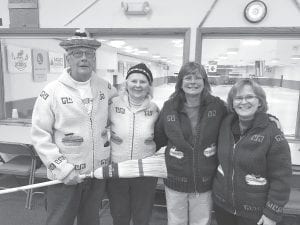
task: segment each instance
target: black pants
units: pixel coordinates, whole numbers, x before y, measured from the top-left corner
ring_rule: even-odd
[[[257,225],[258,220],[256,219],[252,219],[235,215],[228,212],[222,208],[214,204],[214,207],[215,215],[218,225]]]
[[[157,185],[157,178],[149,177],[141,177],[137,178],[129,178],[111,179],[107,180],[107,191],[110,202],[110,209],[113,220],[113,225],[129,225],[132,216],[133,224],[136,225],[148,225],[150,219],[154,202],[156,183]]]
[[[92,179],[86,179],[82,183],[75,185],[69,185],[61,184],[50,186],[48,187],[46,195],[47,220],[46,225],[73,225],[76,217],[77,217],[77,225],[100,225],[99,210],[104,193],[106,184],[104,180]]]

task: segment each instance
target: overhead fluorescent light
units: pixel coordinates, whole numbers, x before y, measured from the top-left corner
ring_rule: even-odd
[[[271,63],[278,63],[280,61],[279,58],[273,58],[272,60],[271,58]]]
[[[116,48],[120,48],[126,44],[126,42],[122,40],[112,40],[107,44],[109,45]]]
[[[220,54],[218,58],[221,59],[227,59],[228,58],[226,54],[221,54],[221,56]]]
[[[300,60],[300,55],[293,55],[292,54],[291,59],[296,60]]]
[[[161,57],[159,54],[154,54],[156,55],[152,55],[152,58],[157,59]]]
[[[146,48],[141,48],[137,51],[141,54],[145,54],[149,53],[148,49]]]
[[[242,45],[249,46],[256,46],[260,45],[262,41],[257,39],[250,39],[246,40],[242,40]]]
[[[230,55],[233,55],[238,53],[238,48],[228,48],[226,53]]]

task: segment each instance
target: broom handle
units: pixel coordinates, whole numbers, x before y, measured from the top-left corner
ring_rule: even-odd
[[[1,190],[0,191],[0,195],[3,194],[11,193],[20,191],[24,191],[30,189],[38,188],[48,186],[55,185],[63,182],[60,180],[52,180],[50,181],[49,181],[33,184],[22,186],[17,187],[13,188],[9,188]],[[86,178],[92,177],[92,173],[91,174],[83,175],[78,176],[83,179]]]

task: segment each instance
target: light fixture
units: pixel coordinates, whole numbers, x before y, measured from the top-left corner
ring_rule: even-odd
[[[113,47],[118,48],[120,48],[126,44],[126,42],[122,40],[111,40],[108,44]]]
[[[279,58],[273,58],[272,60],[271,58],[271,63],[278,63],[280,61]]]
[[[261,40],[255,39],[250,39],[246,40],[242,40],[242,44],[246,46],[257,46],[261,44]]]
[[[126,15],[147,15],[151,10],[149,2],[145,1],[146,2],[121,2],[121,7]]]
[[[137,51],[141,54],[145,54],[149,53],[148,49],[146,48],[141,48]]]
[[[238,48],[228,48],[227,50],[227,54],[231,55],[239,53],[238,52]]]
[[[227,59],[228,58],[226,54],[221,54],[221,56],[220,54],[218,58],[221,59]]]
[[[292,54],[291,59],[296,60],[300,60],[300,55],[293,55]]]
[[[158,54],[154,54],[153,56],[152,54],[152,58],[157,59],[162,57]]]

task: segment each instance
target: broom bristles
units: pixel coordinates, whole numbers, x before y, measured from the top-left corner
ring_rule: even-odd
[[[102,179],[108,177],[130,178],[146,176],[147,177],[156,177],[167,178],[167,171],[166,167],[164,154],[156,154],[152,156],[137,160],[129,160],[109,165],[108,167],[104,168],[103,167],[99,168],[94,171],[94,176],[99,179]]]

